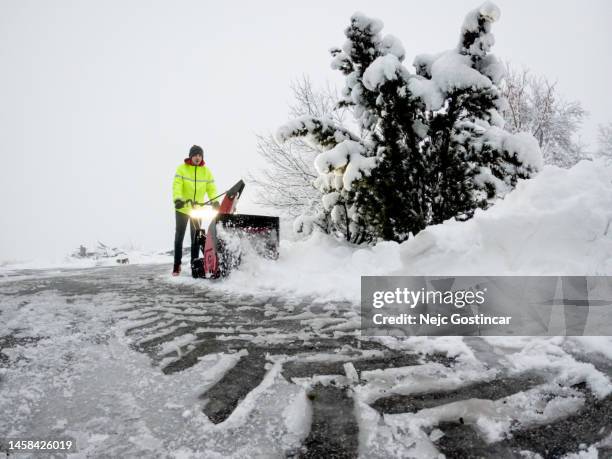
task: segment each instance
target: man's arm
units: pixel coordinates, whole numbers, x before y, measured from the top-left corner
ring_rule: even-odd
[[[210,181],[207,183],[206,190],[207,195],[209,200],[216,198],[218,193],[216,185],[214,181],[214,178],[209,168],[209,177],[208,177]]]
[[[173,182],[173,201],[175,202],[178,200],[182,200],[183,198],[182,194],[183,186],[183,179],[181,174],[180,173],[180,166],[176,171]]]

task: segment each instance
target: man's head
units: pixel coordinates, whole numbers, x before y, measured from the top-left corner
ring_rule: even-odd
[[[189,154],[189,158],[192,162],[193,164],[198,165],[203,161],[203,150],[200,146],[194,145],[190,148]]]

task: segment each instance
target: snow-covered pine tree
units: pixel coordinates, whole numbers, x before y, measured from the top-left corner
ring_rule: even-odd
[[[353,186],[356,207],[363,216],[369,233],[386,240],[405,240],[411,232],[416,233],[427,226],[427,208],[423,196],[427,176],[425,159],[419,150],[419,144],[423,139],[420,129],[424,121],[419,99],[412,96],[407,86],[411,75],[402,63],[405,57],[405,51],[400,41],[392,35],[381,36],[382,22],[356,13],[345,32],[347,40],[342,50],[331,50],[335,58],[332,67],[338,67],[346,76],[345,103],[354,107],[354,112],[369,147],[365,156],[372,159],[366,165],[377,165],[358,176]]]
[[[425,177],[423,164],[419,170],[418,142],[422,139],[415,133],[415,119],[423,114],[417,109],[418,101],[410,99],[405,87],[409,73],[401,64],[405,54],[401,43],[393,36],[380,37],[382,22],[358,13],[351,17],[351,23],[345,32],[347,39],[343,49],[332,49],[333,62],[332,67],[343,72],[347,78],[342,105],[351,107],[361,135],[347,135],[346,130],[336,130],[329,150],[319,155],[315,164],[321,175],[319,182],[320,190],[324,193],[323,202],[333,207],[332,220],[352,235],[349,239],[358,242],[378,237],[391,240],[405,240],[408,232],[397,233],[397,228],[411,228],[414,233],[425,227],[427,215],[420,192]],[[307,135],[324,146],[331,136],[321,136],[321,131],[312,119],[301,118],[279,129],[278,137],[283,140],[298,135]],[[413,167],[409,168],[405,165],[407,158],[411,158]],[[337,128],[324,120],[329,130]]]
[[[435,55],[420,55],[414,62],[418,74],[411,74],[402,63],[405,54],[401,43],[393,36],[381,37],[382,22],[359,13],[354,14],[345,33],[347,40],[342,49],[332,49],[332,67],[341,71],[347,79],[341,104],[352,108],[360,132],[358,136],[324,119],[302,117],[282,127],[277,134],[281,141],[297,136],[305,136],[327,149],[314,161],[319,172],[323,202],[331,207],[342,201],[347,211],[344,215],[332,213],[332,219],[354,234],[359,234],[355,241],[379,238],[401,242],[427,226],[453,217],[461,219],[469,218],[476,208],[486,208],[495,197],[502,195],[514,186],[518,178],[530,177],[541,165],[541,156],[536,140],[527,133],[511,134],[503,130],[503,119],[499,114],[505,102],[497,85],[502,78],[503,67],[489,51],[494,42],[490,26],[499,16],[499,9],[489,1],[468,14],[464,22],[457,48]]]
[[[500,114],[506,103],[498,86],[504,74],[504,67],[490,51],[495,41],[491,29],[492,23],[499,19],[500,11],[494,4],[487,2],[467,14],[463,24],[457,48],[434,56],[428,55],[418,56],[414,63],[420,76],[434,83],[443,102],[441,108],[430,104],[428,140],[424,150],[432,168],[429,182],[431,202],[431,224],[440,223],[452,217],[463,219],[471,217],[476,208],[486,208],[494,198],[514,187],[518,178],[527,178],[540,166],[539,151],[534,138],[527,134],[512,135],[503,130],[504,121]]]

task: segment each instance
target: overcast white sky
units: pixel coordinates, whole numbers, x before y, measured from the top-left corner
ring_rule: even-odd
[[[372,0],[288,2],[259,0],[255,2],[62,0],[0,0],[0,181],[1,226],[0,261],[51,257],[65,254],[80,244],[101,240],[113,245],[130,243],[143,248],[170,249],[174,227],[170,185],[175,169],[193,143],[201,145],[221,191],[262,165],[255,151],[255,134],[273,131],[287,119],[290,80],[308,73],[315,83],[341,83],[341,78],[330,69],[328,48],[341,45],[350,15],[357,10],[385,21],[384,33],[391,33],[403,40],[409,65],[416,54],[454,48],[465,13],[480,4],[479,0],[393,1]],[[580,100],[591,115],[584,129],[584,140],[594,142],[597,124],[612,121],[611,0],[498,0],[503,15],[494,28],[497,43],[493,51],[501,58],[556,80],[564,97]],[[247,187],[242,210],[254,210]]]

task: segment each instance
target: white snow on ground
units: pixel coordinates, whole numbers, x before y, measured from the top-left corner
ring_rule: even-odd
[[[148,311],[131,310],[125,299],[114,293],[97,293],[67,297],[52,291],[12,296],[19,288],[3,287],[0,336],[8,331],[18,340],[37,336],[41,340],[3,349],[3,357],[11,363],[0,371],[0,412],[12,415],[0,418],[0,431],[9,436],[72,436],[81,447],[73,458],[154,456],[167,457],[281,457],[298,446],[308,434],[313,413],[305,395],[312,384],[340,384],[351,389],[356,402],[356,414],[360,429],[360,450],[365,457],[436,457],[435,426],[462,417],[488,441],[503,439],[519,420],[522,428],[546,424],[576,412],[584,405],[584,395],[568,386],[585,381],[597,397],[606,397],[612,390],[610,379],[588,363],[579,362],[563,350],[564,338],[487,338],[500,358],[500,367],[488,367],[466,339],[454,337],[400,339],[392,336],[377,339],[392,349],[429,354],[443,352],[458,359],[451,368],[435,362],[426,362],[420,365],[356,372],[351,364],[344,364],[345,375],[318,376],[293,385],[279,374],[283,364],[296,358],[281,355],[271,359],[263,381],[245,397],[225,422],[214,426],[201,412],[204,401],[198,396],[219,381],[241,358],[248,358],[248,351],[204,355],[192,367],[166,376],[146,356],[127,347],[134,338],[125,336],[126,328],[151,323],[149,339],[160,331]],[[368,405],[378,399],[391,394],[410,395],[434,391],[445,392],[508,375],[519,374],[534,369],[548,373],[548,382],[497,400],[468,399],[413,413],[382,415]],[[158,353],[173,352],[180,356],[182,347],[191,345],[195,335],[185,334],[161,345]],[[321,352],[301,357],[302,362],[343,362],[348,356]],[[175,317],[198,316],[190,307],[175,311],[169,306],[158,314],[170,324]],[[381,351],[365,351],[361,358],[374,357]]]
[[[24,270],[72,270],[99,267],[111,267],[119,265],[117,259],[127,258],[130,264],[151,264],[172,263],[172,256],[167,254],[134,250],[126,250],[125,255],[121,255],[116,257],[103,257],[77,258],[68,256],[52,260],[48,260],[42,259],[38,260],[18,261],[6,261],[0,262],[0,279]]]
[[[584,352],[591,354],[599,354],[612,361],[612,348],[609,337],[595,336],[586,336],[580,338],[579,344]]]
[[[487,211],[478,210],[473,218],[467,222],[449,221],[428,228],[404,243],[382,242],[372,247],[362,248],[340,243],[324,234],[314,234],[309,239],[294,241],[282,239],[279,260],[273,261],[247,256],[239,269],[221,282],[203,282],[189,278],[189,273],[184,272],[182,277],[168,281],[244,293],[271,292],[315,297],[320,300],[345,300],[358,304],[360,296],[360,275],[612,275],[612,166],[599,161],[582,161],[570,170],[547,165],[534,179],[520,181],[516,189]]]
[[[149,356],[130,349],[122,327],[115,323],[122,314],[116,310],[125,306],[124,301],[114,294],[86,295],[68,298],[50,291],[21,297],[14,297],[4,288],[2,299],[0,337],[8,332],[16,338],[43,337],[37,341],[3,349],[2,358],[9,360],[8,368],[0,368],[0,430],[4,438],[22,436],[43,438],[69,436],[76,440],[78,449],[70,458],[103,457],[208,457],[212,458],[281,457],[282,452],[296,447],[307,433],[303,419],[289,419],[292,413],[305,413],[303,388],[284,381],[277,368],[269,371],[264,380],[240,405],[223,424],[214,425],[201,413],[203,402],[198,396],[212,386],[245,355],[246,351],[203,356],[196,364],[176,374],[166,375],[152,365]],[[191,341],[188,336],[183,343],[173,342],[174,347]]]
[[[478,431],[488,443],[501,440],[519,418],[523,427],[530,427],[548,423],[564,417],[580,408],[584,402],[584,397],[576,390],[552,384],[543,384],[527,391],[521,392],[494,401],[490,400],[470,399],[412,413],[385,415],[383,422],[369,424],[370,442],[376,441],[374,435],[386,437],[389,433],[396,438],[406,439],[396,443],[395,450],[400,445],[409,445],[402,453],[409,457],[435,457],[435,448],[431,439],[426,432],[427,428],[436,426],[442,422],[454,421],[461,417],[466,424],[471,424]],[[360,409],[368,411],[372,409],[366,404],[360,404]],[[384,447],[386,443],[382,442],[380,446]]]
[[[437,427],[441,422],[455,422],[459,419],[474,428],[487,443],[496,442],[510,437],[514,429],[527,429],[548,424],[576,413],[585,405],[584,394],[570,386],[585,381],[597,398],[608,397],[612,391],[610,376],[599,371],[591,364],[578,361],[563,349],[570,338],[497,337],[485,339],[493,344],[499,363],[493,368],[484,366],[481,355],[462,353],[452,371],[437,363],[427,363],[417,366],[376,370],[361,373],[361,385],[354,388],[357,415],[360,429],[360,451],[368,451],[367,457],[439,457],[435,442],[444,435]],[[476,382],[486,382],[505,376],[528,374],[531,370],[546,376],[546,382],[499,399],[473,398],[446,403],[436,407],[398,414],[381,414],[370,406],[376,399],[392,394],[413,395],[433,392],[442,393],[468,386]],[[414,349],[427,342],[428,346],[444,348],[444,341],[457,344],[460,350],[467,342],[456,337],[437,338],[418,337],[407,340],[397,340],[397,348]],[[591,456],[568,456],[573,457],[597,457],[597,446],[604,446],[605,440],[601,444],[588,446]],[[610,338],[605,338],[610,346]]]
[[[517,352],[505,356],[512,368],[511,372],[522,373],[531,370],[549,369],[557,373],[556,381],[560,385],[572,385],[581,382],[586,382],[593,394],[599,398],[603,398],[612,393],[612,385],[607,377],[595,368],[593,364],[578,361],[562,349],[565,339],[561,337],[556,337],[547,340],[532,338]],[[488,341],[502,344],[504,340],[501,336]],[[612,337],[599,337],[603,340],[607,338],[608,343],[612,344]],[[570,340],[580,342],[583,337],[574,337]]]

